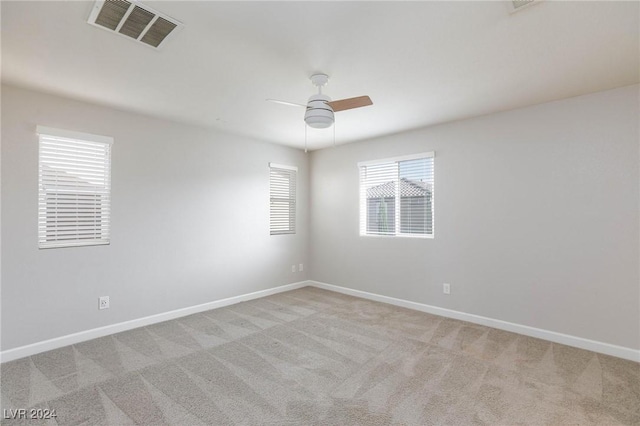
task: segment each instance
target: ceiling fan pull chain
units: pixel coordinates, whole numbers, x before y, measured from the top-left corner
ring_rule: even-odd
[[[305,148],[304,152],[307,153],[307,127],[306,123],[302,124],[304,125],[305,137]]]

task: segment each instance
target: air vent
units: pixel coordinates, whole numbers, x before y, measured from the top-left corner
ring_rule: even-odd
[[[134,0],[130,1],[122,0],[97,0],[87,22],[95,26],[140,42],[157,49],[161,46],[182,27],[181,23]]]
[[[539,3],[542,0],[512,0],[511,3],[512,8],[512,12],[518,11],[530,5]]]

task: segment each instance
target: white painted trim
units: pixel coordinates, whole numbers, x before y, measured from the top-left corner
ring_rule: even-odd
[[[469,322],[580,348],[633,361],[640,362],[640,350],[615,345],[551,331],[495,319],[434,306],[348,288],[311,280],[289,284],[180,309],[84,331],[15,348],[0,352],[0,362],[6,362],[81,342],[193,314],[271,295],[304,287],[311,286],[362,298],[441,316]]]
[[[435,150],[430,152],[426,152],[414,154],[411,154],[400,156],[391,157],[375,160],[362,161],[357,163],[358,167],[368,166],[369,165],[374,165],[404,161],[425,158],[435,158]]]
[[[269,165],[270,168],[275,168],[289,170],[298,171],[298,167],[297,166],[293,166],[280,164],[270,162]]]
[[[114,137],[93,134],[49,127],[38,125],[36,127],[36,133],[39,135],[46,135],[52,137],[64,138],[76,140],[107,144],[112,145],[114,141]]]
[[[434,239],[434,234],[368,234],[364,234],[360,234],[360,237],[373,238],[381,238],[383,239],[388,238],[396,238],[419,239]]]
[[[640,350],[630,348],[592,340],[556,332],[495,319],[439,307],[381,295],[320,282],[311,280],[308,285],[349,295],[419,311],[482,325],[566,345],[633,361],[640,362]]]
[[[182,317],[193,314],[271,295],[308,286],[309,281],[303,281],[232,297],[184,308],[110,325],[83,331],[31,344],[7,350],[0,352],[0,362],[6,362],[40,353],[85,341],[137,328]]]

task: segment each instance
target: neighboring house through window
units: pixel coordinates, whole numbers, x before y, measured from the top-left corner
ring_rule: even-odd
[[[412,236],[433,237],[433,232],[434,154],[430,152],[421,154],[359,163],[360,173],[360,235],[366,235]]]
[[[287,234],[295,234],[296,230],[296,191],[297,167],[270,163],[270,235]]]
[[[114,138],[38,126],[37,131],[39,135],[39,173],[38,238],[39,248],[48,248],[110,244],[110,226],[111,148]]]

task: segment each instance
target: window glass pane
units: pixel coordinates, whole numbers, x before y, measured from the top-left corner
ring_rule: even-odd
[[[375,197],[367,199],[367,233],[380,234],[395,234],[395,197]]]
[[[401,198],[400,207],[400,232],[412,234],[431,234],[433,221],[432,218],[432,185],[433,167],[432,158],[423,158],[413,160],[403,161],[399,162],[399,173]]]
[[[39,174],[38,237],[40,248],[47,248],[106,244],[110,242],[110,163],[111,143],[63,136],[69,132],[62,130],[39,127]],[[86,134],[87,138],[110,139],[110,138]],[[52,133],[46,135],[42,130]]]
[[[408,159],[389,159],[378,162],[369,162],[360,165],[360,235],[404,235],[433,236],[433,181],[434,172],[433,153],[426,153],[408,157]]]
[[[278,167],[274,166],[270,166],[270,235],[285,234],[291,234],[295,233],[296,206],[296,172],[295,168],[283,168],[289,166],[284,166]]]
[[[397,163],[383,163],[366,166],[364,172],[363,182],[366,199],[366,233],[371,234],[395,234],[395,206],[397,173]]]

